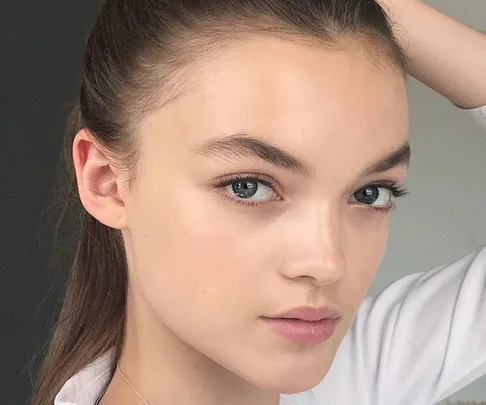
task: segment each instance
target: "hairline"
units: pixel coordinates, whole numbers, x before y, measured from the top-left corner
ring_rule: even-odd
[[[159,67],[159,71],[170,69],[170,73],[165,76],[161,73],[154,81],[160,86],[150,86],[139,99],[140,105],[134,105],[135,113],[130,122],[130,131],[134,140],[141,137],[140,129],[145,121],[162,109],[184,96],[190,94],[191,88],[191,73],[195,71],[213,55],[236,43],[259,38],[275,38],[296,43],[316,49],[326,50],[330,52],[348,49],[359,44],[366,44],[368,47],[360,47],[364,56],[379,69],[398,72],[406,79],[404,67],[393,55],[390,44],[376,32],[368,32],[364,30],[359,32],[337,31],[327,39],[317,34],[307,33],[281,23],[269,24],[246,24],[238,21],[231,34],[210,24],[201,28],[201,34],[197,38],[191,33],[183,33],[178,35],[171,45],[176,49],[186,48],[186,52],[174,52],[185,55],[173,63]],[[130,190],[138,180],[138,165],[136,161],[131,167],[131,173],[128,181]],[[161,94],[169,94],[163,98]],[[140,144],[133,146],[140,148]]]

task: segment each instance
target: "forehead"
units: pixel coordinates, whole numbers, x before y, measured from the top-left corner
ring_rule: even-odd
[[[317,158],[316,153],[324,153],[332,148],[334,154],[344,157],[352,150],[358,149],[369,156],[369,161],[402,144],[408,135],[408,111],[405,81],[402,72],[384,60],[372,60],[380,57],[377,51],[368,52],[364,43],[351,42],[345,46],[327,48],[279,39],[262,37],[244,41],[238,41],[226,46],[198,61],[187,73],[184,83],[187,91],[156,114],[156,120],[173,129],[180,147],[192,145],[210,137],[249,132],[257,134],[288,148],[297,150],[310,159]],[[178,146],[172,145],[174,151]]]
[[[272,38],[263,37],[245,41],[237,41],[200,60],[193,72],[188,77],[188,86],[195,97],[216,104],[223,100],[230,110],[232,98],[240,107],[274,109],[281,111],[294,110],[301,110],[305,107],[311,107],[310,113],[314,113],[315,108],[327,107],[328,111],[345,113],[341,106],[351,107],[358,103],[363,107],[371,100],[392,107],[403,107],[405,95],[405,85],[402,73],[396,68],[385,62],[382,56],[365,43],[357,41],[348,41],[347,45],[331,48],[327,48]]]

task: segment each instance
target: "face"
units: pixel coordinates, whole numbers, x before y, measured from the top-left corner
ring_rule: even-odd
[[[406,174],[405,164],[369,174],[369,169],[407,142],[407,103],[404,79],[399,71],[383,63],[373,62],[357,43],[338,50],[329,50],[275,39],[259,38],[227,46],[192,68],[186,84],[189,91],[147,118],[140,127],[141,158],[137,185],[126,198],[127,225],[123,231],[129,260],[131,305],[148,305],[153,315],[151,322],[232,373],[258,386],[288,393],[302,391],[316,385],[328,371],[340,343],[379,266],[387,240],[394,183],[402,185]],[[340,310],[341,318],[331,338],[318,343],[301,343],[281,336],[261,317],[273,317],[299,306],[331,306]],[[252,138],[273,145],[274,149],[266,149]],[[277,154],[275,147],[291,156]],[[259,145],[255,152],[250,145]]]

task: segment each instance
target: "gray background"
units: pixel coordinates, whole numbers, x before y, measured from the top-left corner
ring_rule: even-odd
[[[376,293],[396,279],[407,274],[427,270],[439,265],[449,263],[486,243],[486,135],[467,113],[453,106],[450,102],[415,80],[409,79],[409,93],[411,109],[411,120],[410,139],[412,151],[412,162],[406,184],[412,193],[397,203],[397,211],[393,214],[389,245],[380,269],[369,293]],[[429,0],[428,3],[447,14],[481,30],[486,32],[486,0]],[[450,400],[486,401],[486,376],[452,396]]]
[[[52,234],[46,202],[51,200],[64,123],[69,103],[75,91],[84,41],[100,4],[99,0],[70,1],[54,0],[1,1],[0,11],[0,293],[0,405],[24,405],[31,391],[30,362],[43,344],[49,328],[56,319],[63,290],[63,284],[71,257],[69,251],[56,262],[49,262],[52,255]],[[447,263],[486,243],[486,135],[462,112],[421,84],[410,80],[412,164],[407,184],[412,193],[398,204],[398,209],[393,216],[390,240],[386,255],[371,291],[377,292],[404,274],[427,270],[440,264]],[[486,0],[430,0],[431,4],[450,15],[486,31]],[[486,400],[486,377],[455,395],[451,399]]]

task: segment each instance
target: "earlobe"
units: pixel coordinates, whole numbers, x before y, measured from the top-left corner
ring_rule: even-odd
[[[118,229],[125,228],[126,222],[126,212],[125,205],[119,185],[118,174],[108,157],[95,138],[87,129],[82,129],[76,136],[73,142],[73,148],[72,153],[80,199],[86,211],[102,223],[110,227]]]

